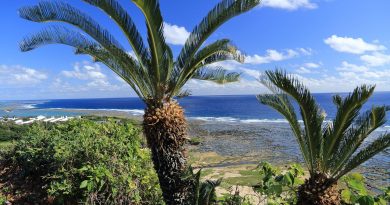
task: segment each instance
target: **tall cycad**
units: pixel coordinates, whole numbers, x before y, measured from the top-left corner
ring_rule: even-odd
[[[333,121],[328,123],[324,123],[325,113],[318,105],[308,89],[295,78],[278,69],[277,71],[267,71],[261,79],[262,84],[269,88],[274,94],[270,94],[258,95],[257,97],[260,102],[273,108],[283,115],[287,119],[298,142],[304,159],[310,174],[309,179],[300,187],[298,195],[298,204],[340,204],[340,198],[336,184],[338,179],[350,171],[386,148],[390,146],[390,133],[385,133],[380,136],[374,141],[365,146],[361,146],[363,142],[374,130],[383,125],[386,121],[386,112],[389,108],[385,106],[374,106],[366,112],[359,114],[363,105],[369,98],[373,94],[375,86],[368,86],[364,85],[356,88],[354,91],[344,98],[338,95],[333,96],[333,100],[337,108],[337,112]],[[293,105],[289,99],[295,100],[299,107],[303,122],[303,127],[298,121]]]
[[[21,8],[19,12],[21,17],[36,22],[59,22],[69,24],[79,29],[75,30],[66,27],[58,26],[51,26],[23,40],[20,45],[22,51],[28,51],[47,44],[65,44],[76,48],[76,54],[86,54],[92,56],[95,61],[105,64],[127,82],[137,94],[146,104],[143,126],[148,143],[152,151],[152,159],[159,177],[161,187],[167,204],[183,204],[187,201],[191,187],[190,182],[182,179],[181,175],[187,166],[184,146],[186,131],[186,123],[183,110],[173,98],[180,95],[182,87],[191,79],[207,80],[222,84],[237,81],[239,77],[239,73],[228,73],[224,70],[207,68],[209,64],[220,61],[229,60],[243,61],[243,57],[234,45],[227,39],[218,40],[206,46],[202,46],[206,40],[218,27],[231,18],[247,11],[258,5],[260,0],[221,0],[194,29],[187,40],[176,60],[174,60],[171,49],[166,43],[163,33],[163,21],[158,0],[131,0],[141,10],[145,18],[147,31],[147,45],[143,40],[128,12],[115,0],[82,0],[85,2],[102,10],[120,27],[132,48],[134,55],[130,55],[128,51],[105,29],[90,16],[67,3],[54,1],[42,1],[38,5]]]

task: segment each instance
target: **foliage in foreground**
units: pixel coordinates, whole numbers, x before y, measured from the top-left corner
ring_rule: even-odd
[[[110,120],[106,122],[94,122],[87,120],[75,120],[62,124],[49,125],[43,124],[35,124],[31,126],[29,133],[17,143],[13,151],[8,155],[12,157],[12,166],[21,180],[26,180],[33,184],[40,184],[43,189],[41,191],[47,194],[47,201],[51,201],[57,204],[66,204],[79,202],[87,204],[162,204],[161,195],[157,177],[152,166],[148,149],[142,149],[140,134],[140,130],[129,123]]]
[[[360,174],[356,173],[352,173],[348,175],[343,177],[341,181],[342,181],[345,187],[341,192],[341,196],[343,204],[354,205],[354,204],[367,205],[385,205],[390,203],[390,186],[382,190],[383,192],[381,195],[374,196],[368,191],[365,185],[365,181],[364,177]]]
[[[267,196],[266,199],[267,204],[296,204],[296,196],[298,191],[298,187],[303,184],[303,180],[304,172],[302,167],[297,164],[293,164],[289,166],[287,170],[283,171],[283,172],[266,162],[262,162],[259,166],[261,181],[258,185],[254,187],[254,190],[259,193],[263,196]]]
[[[297,197],[299,186],[303,184],[304,171],[300,165],[296,164],[292,164],[285,170],[281,170],[266,162],[261,162],[257,169],[260,179],[260,184],[253,186],[253,190],[258,193],[259,201],[267,205],[295,205],[297,202]],[[367,189],[364,177],[358,173],[350,173],[342,178],[339,183],[341,195],[341,204],[346,205],[387,205],[390,201],[390,187],[379,190],[380,194],[376,193]],[[242,196],[237,188],[232,187],[230,194],[226,194],[220,199],[219,199],[217,204],[230,205],[250,205],[255,204],[246,196]]]
[[[27,133],[28,128],[27,126],[19,125],[18,125],[11,121],[12,122],[2,121],[4,122],[0,122],[0,142],[16,140],[20,139],[21,137]]]

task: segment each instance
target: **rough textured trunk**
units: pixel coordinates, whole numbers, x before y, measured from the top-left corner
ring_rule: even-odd
[[[168,102],[161,105],[149,105],[145,110],[144,121],[143,126],[145,135],[147,139],[148,145],[151,150],[153,163],[156,171],[158,175],[160,184],[166,204],[169,205],[188,204],[190,200],[192,187],[192,183],[182,177],[187,168],[187,157],[184,147],[186,140],[187,124],[184,115],[183,109],[175,102]]]
[[[312,176],[299,188],[298,193],[298,200],[297,205],[340,205],[340,194],[336,183],[334,183],[328,179],[325,175],[321,174],[317,174]]]

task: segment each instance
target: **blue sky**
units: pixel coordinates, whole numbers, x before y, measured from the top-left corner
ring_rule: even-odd
[[[196,95],[227,94],[253,94],[266,91],[256,80],[262,71],[276,67],[283,68],[297,76],[314,92],[343,92],[352,90],[355,86],[365,83],[377,85],[377,91],[390,91],[390,11],[390,1],[386,0],[359,1],[353,0],[263,0],[262,6],[235,18],[221,27],[206,43],[222,38],[230,38],[247,56],[245,63],[225,62],[217,65],[233,71],[243,72],[241,82],[222,86],[207,82],[191,80],[187,86]],[[24,37],[54,23],[41,24],[27,21],[18,17],[17,9],[23,6],[37,4],[38,0],[9,0],[0,9],[1,36],[0,41],[0,100],[17,99],[91,98],[98,97],[122,97],[135,96],[130,88],[105,66],[93,63],[90,57],[73,55],[73,49],[62,45],[50,45],[25,53],[20,52],[18,44]],[[160,2],[165,24],[165,34],[176,55],[192,29],[219,0],[192,0],[182,1],[162,0]],[[86,12],[107,28],[130,50],[121,32],[112,21],[99,10],[86,4],[80,0],[64,0]],[[141,33],[146,34],[143,16],[129,0],[119,0],[122,5],[127,8],[137,25]]]

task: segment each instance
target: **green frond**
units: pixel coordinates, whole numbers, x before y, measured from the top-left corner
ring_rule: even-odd
[[[275,87],[281,91],[287,94],[296,100],[299,106],[302,117],[303,123],[304,121],[305,132],[303,133],[303,137],[307,143],[307,146],[309,154],[309,158],[307,164],[310,164],[309,169],[311,173],[318,170],[322,167],[322,162],[320,159],[321,154],[322,136],[322,124],[325,116],[308,89],[295,78],[291,76],[280,70],[274,71],[266,71],[264,76],[261,78],[261,82],[268,87]]]
[[[386,123],[386,110],[384,106],[381,107],[374,107],[360,116],[355,120],[353,125],[344,133],[342,139],[336,144],[336,148],[335,150],[328,159],[329,169],[333,174],[338,172],[344,164],[354,153],[368,136],[375,130]]]
[[[192,77],[192,79],[203,80],[210,81],[219,84],[224,84],[228,83],[235,82],[239,81],[240,77],[240,73],[234,72],[230,72],[230,74],[227,70],[220,68],[214,69],[206,68],[202,68],[197,71],[196,71]]]
[[[372,94],[376,86],[370,86],[362,85],[362,86],[355,88],[353,92],[350,94],[343,100],[339,97],[336,97],[339,104],[336,116],[333,122],[333,129],[329,136],[325,138],[325,145],[324,150],[327,156],[328,156],[335,151],[337,145],[343,137],[343,133],[350,127],[353,122],[353,120],[357,117],[362,106],[368,99]]]
[[[298,119],[294,110],[292,103],[291,103],[287,94],[277,92],[273,94],[269,94],[257,95],[257,97],[258,101],[263,104],[271,107],[277,111],[285,117],[289,123],[292,130],[297,140],[300,147],[300,149],[306,162],[308,162],[310,158],[308,150],[308,144],[305,138],[303,137],[301,127],[298,121]],[[307,163],[308,167],[312,165],[309,163]]]
[[[253,8],[259,4],[261,0],[223,0],[213,8],[193,30],[190,35],[180,53],[177,60],[177,66],[180,68],[184,68],[187,64],[191,63],[191,60],[198,50],[209,36],[220,26],[225,22],[233,17],[243,13]]]
[[[338,179],[350,171],[358,166],[371,158],[388,147],[390,146],[390,133],[386,133],[381,136],[358,153],[347,162],[346,161],[345,165],[342,170],[338,173],[337,174],[335,178],[336,180]]]
[[[59,26],[49,26],[41,31],[23,39],[20,44],[20,49],[24,52],[32,50],[44,45],[53,44],[62,44],[70,46],[76,49],[76,54],[87,54],[93,57],[94,61],[105,63],[104,64],[116,73],[130,85],[134,89],[136,93],[142,96],[141,91],[137,88],[129,71],[125,67],[121,66],[121,62],[117,62],[110,52],[109,52],[99,44],[86,38],[84,35],[77,31],[69,29],[65,27]]]
[[[222,180],[222,178],[221,178],[217,180],[206,180],[203,182],[201,182],[201,184],[199,194],[199,205],[210,205],[215,203],[217,199],[216,191],[216,187],[217,187],[221,184]]]
[[[68,4],[63,2],[53,1],[43,1],[34,6],[29,6],[19,9],[19,15],[23,18],[31,21],[38,22],[50,22],[54,21],[63,22],[70,24],[79,28],[88,34],[98,42],[106,48],[110,47],[114,47],[117,49],[124,49],[119,43],[109,32],[109,31],[103,28],[96,22],[93,19],[76,8]]]
[[[44,1],[35,6],[22,7],[19,11],[20,16],[25,19],[37,22],[46,22],[57,21],[67,23],[79,28],[85,32],[109,52],[114,59],[114,61],[119,63],[124,69],[126,69],[135,85],[139,87],[139,90],[143,90],[144,94],[153,92],[154,90],[149,88],[145,83],[145,79],[147,76],[137,60],[130,56],[108,31],[102,27],[90,17],[74,7],[64,2],[50,1]],[[50,34],[41,33],[40,39],[48,38]]]
[[[148,36],[149,48],[151,52],[151,63],[152,65],[151,72],[155,77],[156,87],[158,98],[162,98],[165,90],[160,90],[160,84],[167,82],[171,72],[173,68],[173,58],[171,49],[166,45],[163,29],[163,21],[158,0],[132,0],[140,9],[143,13],[146,20],[146,24],[148,32]]]
[[[205,47],[199,51],[194,57],[188,67],[184,68],[175,67],[174,72],[171,79],[172,83],[175,87],[171,88],[172,90],[174,89],[178,90],[188,81],[197,70],[217,62],[229,60],[234,60],[238,62],[244,62],[244,57],[238,49],[238,48],[231,44],[230,40],[224,39],[223,40],[219,40]]]
[[[53,44],[62,44],[66,45],[71,46],[79,50],[84,50],[102,48],[99,44],[94,42],[90,40],[84,35],[79,32],[60,26],[50,26],[33,35],[24,38],[19,44],[21,51],[26,52],[37,48],[44,45]]]
[[[135,54],[142,64],[144,66],[149,66],[150,56],[149,50],[146,47],[140,33],[139,33],[137,28],[132,19],[126,10],[115,0],[83,0],[83,1],[99,8],[102,10],[115,21],[122,30],[126,36],[129,42],[132,47]]]
[[[244,61],[244,55],[241,55],[241,54],[238,48],[231,43],[230,40],[226,39],[222,39],[215,42],[205,47],[198,51],[191,61],[191,62],[188,67],[184,68],[183,69],[183,73],[190,73],[193,68],[200,66],[205,66],[205,65],[220,61],[227,60],[234,60],[238,62],[243,63]],[[209,58],[216,55],[217,54],[225,54],[225,56],[223,57],[217,58],[219,57]]]
[[[337,107],[338,109],[340,107],[343,101],[342,97],[339,95],[334,95],[333,98],[333,102]]]

